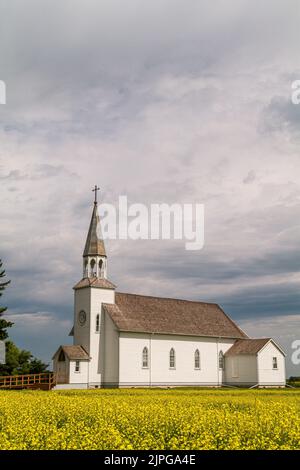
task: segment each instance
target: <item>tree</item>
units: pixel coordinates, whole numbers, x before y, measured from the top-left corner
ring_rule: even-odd
[[[6,353],[6,363],[1,365],[0,366],[0,375],[21,375],[47,372],[48,365],[33,356],[30,351],[20,349],[11,341],[5,341]],[[6,340],[8,337],[7,329],[13,326],[13,323],[2,318],[3,313],[7,310],[7,307],[0,307],[0,340]],[[5,270],[2,269],[2,263],[0,259],[0,297],[2,296],[5,289],[10,283],[10,281],[5,281],[1,282],[1,279],[5,277]]]
[[[1,307],[1,304],[0,306],[0,340],[4,340],[9,337],[8,336],[7,329],[13,326],[13,323],[2,318],[3,314],[7,309],[7,307]],[[1,279],[5,277],[5,270],[2,269],[2,262],[0,259],[0,297],[2,297],[3,293],[3,292],[10,282],[10,280],[2,282],[1,283]]]
[[[47,369],[48,365],[43,363],[43,362],[33,356],[30,351],[23,350],[18,348],[12,341],[6,341],[6,364],[0,365],[0,375],[21,375],[39,373],[48,372]]]
[[[30,373],[33,374],[47,372],[48,364],[45,364],[40,360],[34,357],[32,357],[30,361]]]

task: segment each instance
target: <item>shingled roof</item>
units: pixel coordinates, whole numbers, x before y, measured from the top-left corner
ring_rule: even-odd
[[[95,201],[92,216],[90,224],[86,242],[83,254],[84,257],[89,256],[93,256],[97,255],[102,256],[106,256],[105,247],[102,238],[98,237],[98,233],[100,234],[101,228],[100,230],[100,225],[98,212],[97,208],[97,204]]]
[[[258,353],[271,339],[272,338],[263,338],[259,339],[243,339],[236,341],[232,347],[225,353],[226,356],[233,355],[241,355],[239,354],[248,355],[254,355]]]
[[[76,284],[73,288],[74,289],[79,289],[87,287],[92,287],[110,289],[115,289],[116,286],[108,280],[104,278],[99,278],[93,277],[95,278],[84,278]]]
[[[82,346],[78,345],[61,345],[54,355],[52,359],[62,350],[70,360],[89,360],[90,358],[88,354]]]
[[[117,327],[120,331],[183,335],[221,337],[236,338],[247,338],[247,336],[224,312],[217,304],[174,299],[145,296],[132,294],[116,293],[115,304],[103,304],[104,309],[110,316]]]

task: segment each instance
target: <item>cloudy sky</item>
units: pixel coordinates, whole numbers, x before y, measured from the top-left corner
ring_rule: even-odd
[[[10,334],[17,344],[48,361],[59,344],[69,342],[67,334],[72,324],[73,306],[73,286],[81,277],[81,257],[92,208],[92,187],[96,182],[102,189],[102,202],[117,204],[119,195],[127,195],[129,202],[150,203],[205,203],[205,245],[202,251],[186,251],[181,241],[107,241],[110,279],[123,291],[217,302],[252,336],[274,336],[287,350],[289,375],[300,372],[290,361],[292,341],[300,338],[300,107],[291,103],[291,83],[299,78],[300,5],[298,0],[150,0],[0,0],[0,77],[7,85],[7,105],[0,105],[0,254],[12,283],[5,295],[10,317],[16,323]]]

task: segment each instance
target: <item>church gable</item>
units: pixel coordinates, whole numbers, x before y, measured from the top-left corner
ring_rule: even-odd
[[[63,345],[58,348],[52,359],[59,355],[60,356],[62,352],[64,353],[66,357],[70,360],[88,360],[90,359],[89,355],[85,349],[80,345]]]
[[[110,316],[120,331],[151,333],[170,334],[198,336],[224,337],[225,338],[247,338],[247,336],[225,313],[217,304],[174,299],[145,296],[132,294],[116,293],[115,304],[103,304],[104,309]]]
[[[272,338],[263,338],[253,339],[247,338],[249,339],[243,339],[236,341],[232,347],[226,352],[226,356],[247,355],[255,355],[259,353],[267,344],[271,342],[282,354],[285,354],[283,350],[274,342]]]

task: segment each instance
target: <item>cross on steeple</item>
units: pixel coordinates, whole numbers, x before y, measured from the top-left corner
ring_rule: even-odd
[[[99,189],[100,191],[100,189],[96,184],[94,188],[92,191],[93,192],[95,192],[95,198],[94,203],[97,204],[97,193]]]

